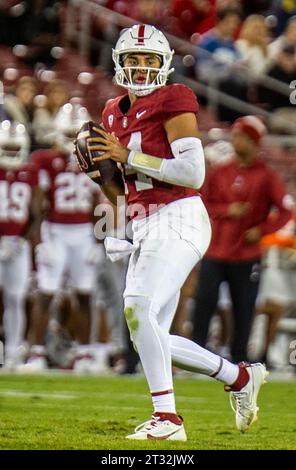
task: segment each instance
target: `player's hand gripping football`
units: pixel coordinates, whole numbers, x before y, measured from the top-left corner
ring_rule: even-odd
[[[94,150],[90,148],[92,145],[97,146],[102,145],[102,142],[96,143],[88,142],[93,138],[102,138],[104,143],[105,142],[110,145],[109,141],[105,140],[104,135],[105,133],[108,138],[110,134],[104,132],[100,125],[93,122],[94,121],[85,122],[77,134],[75,142],[75,152],[79,168],[83,172],[93,181],[100,186],[103,191],[113,204],[117,204],[117,197],[124,194],[124,186],[121,169],[118,166],[117,162],[108,157],[102,158],[106,150],[106,145],[104,146],[102,151]],[[102,134],[97,133],[101,130]],[[112,142],[114,139],[112,135]]]
[[[119,140],[114,134],[111,134],[100,129],[93,126],[93,130],[98,134],[98,137],[89,137],[87,140],[90,151],[94,151],[105,152],[100,156],[94,157],[93,160],[95,162],[111,159],[117,162],[123,163],[127,163],[128,159],[129,151]]]

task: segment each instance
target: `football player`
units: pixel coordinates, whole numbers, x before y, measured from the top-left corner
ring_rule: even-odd
[[[101,118],[106,131],[98,130],[98,137],[90,137],[88,143],[92,150],[105,153],[96,160],[111,159],[123,165],[129,216],[132,220],[133,244],[128,270],[124,295],[125,304],[124,313],[135,347],[138,351],[151,394],[154,411],[151,419],[139,426],[127,438],[140,440],[161,439],[186,441],[186,436],[183,420],[176,412],[172,372],[172,361],[179,366],[214,377],[224,383],[236,403],[236,424],[239,430],[244,431],[255,421],[257,413],[256,397],[267,373],[263,364],[234,364],[200,347],[186,338],[170,335],[169,330],[178,302],[180,290],[189,273],[207,250],[211,235],[209,218],[198,191],[203,183],[205,172],[204,155],[199,135],[196,115],[198,108],[196,97],[190,88],[181,84],[166,85],[166,81],[173,70],[171,66],[173,52],[164,34],[151,25],[134,25],[120,36],[113,52],[113,59],[115,63],[115,82],[126,90],[125,94],[107,102]],[[119,250],[123,243],[118,243]]]
[[[32,153],[32,160],[39,170],[39,183],[46,195],[47,207],[47,213],[41,229],[41,243],[36,248],[37,278],[39,292],[33,324],[33,343],[31,347],[31,354],[27,366],[28,370],[41,370],[47,367],[44,342],[49,320],[53,297],[59,292],[64,285],[65,278],[67,278],[69,285],[75,292],[76,302],[70,302],[66,299],[62,308],[75,306],[75,313],[71,319],[71,332],[79,344],[74,368],[82,368],[82,362],[89,367],[90,363],[95,366],[96,358],[90,354],[91,306],[91,298],[95,285],[97,274],[97,265],[100,258],[104,258],[104,251],[102,245],[97,244],[94,236],[93,221],[93,210],[99,199],[99,191],[97,186],[83,174],[79,170],[72,154],[74,137],[82,122],[89,118],[86,109],[71,103],[66,103],[56,117],[57,144],[56,148],[39,150]]]
[[[3,321],[5,341],[5,368],[14,369],[21,362],[20,347],[24,339],[25,323],[25,303],[31,270],[31,240],[39,236],[41,199],[38,184],[38,177],[37,168],[27,162],[29,151],[29,137],[23,124],[3,120],[0,125],[0,270],[1,286],[3,291],[4,311]]]
[[[294,215],[286,225],[276,232],[263,237],[261,241],[261,245],[264,251],[263,267],[258,296],[258,313],[266,315],[266,331],[261,331],[260,340],[260,344],[256,344],[258,341],[258,330],[262,324],[262,318],[255,318],[257,332],[253,326],[253,347],[262,351],[261,359],[266,363],[269,363],[268,351],[276,335],[279,321],[289,306],[295,304],[296,298],[296,275],[295,271],[296,263],[296,239],[295,235],[296,231],[296,219]]]

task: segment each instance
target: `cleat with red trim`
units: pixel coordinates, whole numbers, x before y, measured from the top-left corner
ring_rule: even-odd
[[[225,391],[230,392],[230,400],[231,406],[236,415],[236,426],[239,431],[243,432],[247,431],[252,424],[257,420],[257,415],[259,408],[257,405],[257,397],[261,386],[267,381],[265,380],[269,373],[263,364],[259,363],[250,364],[244,363],[239,364],[240,372],[237,380],[232,386],[226,385],[224,387]]]
[[[187,437],[185,431],[182,417],[176,415],[172,413],[167,413],[155,412],[149,420],[136,427],[134,433],[126,436],[127,439],[140,440],[165,440],[186,441]]]

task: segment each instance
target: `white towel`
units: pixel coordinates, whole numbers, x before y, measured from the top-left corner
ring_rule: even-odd
[[[124,257],[129,255],[135,251],[138,247],[138,245],[134,245],[126,240],[116,238],[112,237],[106,237],[104,241],[107,257],[113,262],[123,258]]]

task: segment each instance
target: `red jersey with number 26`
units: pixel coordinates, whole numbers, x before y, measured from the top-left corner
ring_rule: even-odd
[[[98,194],[98,188],[85,174],[80,172],[77,167],[77,172],[69,169],[69,157],[55,150],[47,150],[43,149],[32,152],[32,160],[39,169],[39,183],[43,190],[47,191],[49,202],[49,209],[47,219],[49,222],[61,224],[77,224],[88,223],[92,222],[93,204],[94,193]]]
[[[169,144],[164,126],[166,121],[180,114],[190,112],[195,114],[198,110],[198,105],[196,97],[192,90],[185,85],[173,84],[161,88],[146,96],[138,98],[125,114],[121,110],[120,105],[121,101],[127,100],[127,93],[107,102],[102,115],[103,124],[107,132],[114,132],[121,142],[131,150],[139,151],[156,157],[169,159],[174,158]],[[127,199],[130,216],[140,218],[148,215],[157,210],[157,206],[169,203],[179,199],[197,195],[197,190],[162,182],[136,171],[128,165],[124,165],[124,172],[127,191]],[[133,210],[133,206],[138,208]]]
[[[36,168],[30,164],[25,164],[16,170],[8,170],[4,168],[0,168],[0,236],[6,235],[9,236],[22,236],[26,230],[29,219],[30,211],[30,207],[32,200],[33,188],[38,186],[38,173]]]

